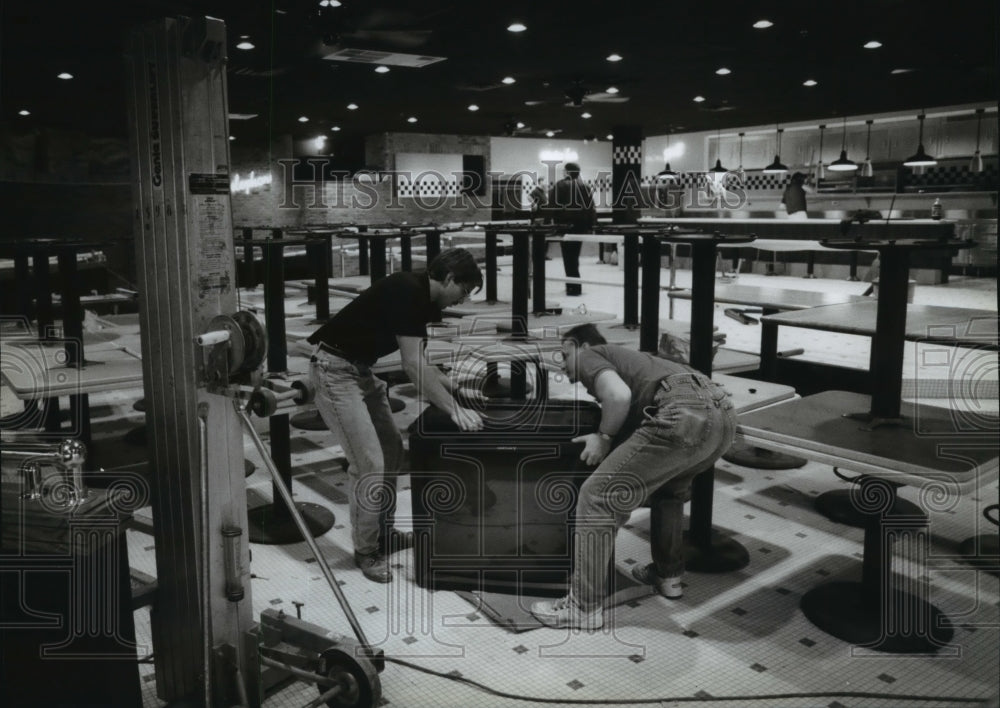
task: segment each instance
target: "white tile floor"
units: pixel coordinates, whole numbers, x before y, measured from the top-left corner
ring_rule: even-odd
[[[958,706],[944,698],[920,702],[911,696],[997,699],[1000,661],[1000,587],[996,576],[959,565],[927,570],[932,600],[957,623],[954,640],[935,656],[905,656],[870,653],[822,633],[797,608],[803,592],[832,577],[859,578],[862,531],[832,523],[813,509],[813,498],[827,490],[847,488],[827,466],[814,463],[790,471],[766,471],[718,463],[713,524],[748,548],[751,564],[740,571],[716,575],[688,573],[684,598],[675,602],[648,595],[610,610],[604,630],[590,634],[542,628],[516,634],[494,625],[466,601],[450,591],[427,592],[413,582],[411,550],[393,557],[396,579],[390,586],[370,583],[353,567],[340,452],[331,435],[293,430],[294,491],[298,500],[319,503],[336,514],[336,527],[317,540],[370,641],[390,656],[452,677],[448,678],[389,663],[381,676],[382,706],[492,708],[541,704],[674,705],[700,698],[712,706]],[[251,589],[254,614],[272,606],[293,615],[299,601],[304,619],[345,635],[351,630],[305,544],[285,546],[254,545]],[[977,533],[997,534],[982,518],[981,508],[998,500],[998,485],[993,479],[972,495],[935,501],[929,508],[931,553],[939,558],[953,554],[958,542]],[[859,367],[867,366],[868,340],[785,328],[780,347],[803,347],[810,358]],[[917,286],[915,301],[997,310],[996,281],[954,277],[948,286]],[[639,509],[617,539],[617,565],[626,572],[632,564],[648,562],[648,509]],[[620,285],[586,285],[581,298],[564,298],[562,285],[554,283],[546,291],[550,299],[621,314]],[[741,283],[860,293],[866,284],[832,280],[740,275]],[[760,329],[724,317],[720,306],[715,321],[730,347],[756,352]],[[155,576],[151,536],[129,530],[131,566]],[[316,688],[296,682],[266,699],[266,706],[302,706],[317,696]],[[270,499],[271,483],[255,450],[247,448],[258,469],[247,481],[250,499]],[[621,270],[584,255],[583,278],[620,282]],[[394,390],[408,405],[398,416],[402,429],[420,412],[405,384]],[[165,705],[156,698],[152,666],[141,666],[146,707]],[[135,615],[140,644],[151,647],[147,609]],[[979,367],[966,368],[993,381],[997,376],[995,352]],[[907,372],[924,375],[915,346],[907,345]],[[406,526],[409,481],[402,477],[399,524]],[[500,272],[500,297],[510,294],[509,266]],[[917,502],[921,491],[905,486],[899,496]],[[687,303],[678,302],[676,318],[687,319]],[[858,692],[907,698],[850,697]],[[678,284],[689,285],[690,272],[679,271]],[[547,263],[552,272],[562,275],[559,259]],[[663,293],[660,312],[666,318],[668,298]]]

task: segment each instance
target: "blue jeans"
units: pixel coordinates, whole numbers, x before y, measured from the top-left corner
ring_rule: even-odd
[[[320,350],[311,358],[310,377],[316,391],[315,402],[326,425],[337,436],[349,463],[348,471],[350,486],[349,497],[352,540],[355,553],[366,555],[378,552],[379,537],[391,523],[395,508],[396,478],[401,465],[403,450],[401,435],[393,419],[387,396],[387,384],[371,373],[367,366],[353,363],[333,354]]]
[[[691,482],[698,473],[708,470],[734,442],[736,423],[730,393],[701,374],[682,373],[669,376],[662,380],[653,404],[645,410],[645,419],[637,430],[610,452],[581,487],[575,511],[574,562],[570,591],[584,610],[591,610],[603,603],[607,591],[606,584],[617,531],[628,519],[631,513],[655,493],[665,526],[653,533],[652,554],[660,577],[677,576],[683,571],[683,504],[689,498]]]

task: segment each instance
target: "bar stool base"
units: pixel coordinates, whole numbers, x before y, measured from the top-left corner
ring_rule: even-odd
[[[933,605],[909,593],[895,590],[890,598],[884,598],[880,601],[891,610],[895,608],[907,608],[908,618],[897,618],[891,623],[899,627],[925,627],[924,633],[901,635],[886,635],[885,625],[890,623],[882,620],[878,607],[868,607],[863,601],[864,595],[862,582],[830,582],[813,589],[804,594],[799,605],[804,615],[817,627],[828,634],[858,647],[881,652],[904,654],[923,654],[937,652],[951,641],[954,631],[951,626],[942,625],[946,616]]]
[[[266,504],[248,510],[248,534],[250,542],[271,545],[283,545],[302,542],[303,538],[291,516],[286,513],[276,514],[274,504]],[[319,505],[305,502],[297,502],[296,507],[313,538],[324,535],[335,524],[335,516],[330,510]]]
[[[708,544],[691,542],[689,531],[684,533],[684,547],[685,569],[692,572],[713,573],[724,573],[739,570],[749,565],[750,560],[748,551],[745,547],[733,538],[722,535],[713,528],[711,532],[711,537]]]
[[[759,469],[781,470],[798,468],[806,465],[806,459],[778,452],[755,447],[741,441],[736,441],[727,452],[721,458],[733,464]]]
[[[852,502],[850,490],[834,490],[819,495],[814,502],[815,508],[826,517],[834,522],[858,528],[865,528],[870,515],[856,508]],[[894,501],[892,507],[885,512],[886,516],[897,516],[920,517],[926,522],[926,515],[918,505],[894,495]]]

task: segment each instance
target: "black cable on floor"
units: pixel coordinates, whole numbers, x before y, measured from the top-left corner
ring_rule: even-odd
[[[479,682],[449,673],[440,672],[396,658],[386,656],[384,661],[407,667],[420,672],[462,683],[494,696],[516,700],[544,704],[609,705],[631,705],[658,704],[674,702],[707,702],[843,698],[857,698],[861,699],[932,702],[936,705],[947,703],[976,704],[986,705],[990,699],[947,696],[929,696],[867,692],[834,691],[828,692],[797,692],[773,694],[717,696],[691,696],[629,699],[575,699],[549,698],[519,695],[497,690]]]

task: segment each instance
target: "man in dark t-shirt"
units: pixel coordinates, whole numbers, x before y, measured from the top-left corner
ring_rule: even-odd
[[[578,381],[600,402],[602,411],[598,431],[573,439],[586,445],[579,459],[597,467],[581,486],[576,506],[572,575],[568,595],[560,600],[535,602],[530,610],[541,623],[557,628],[596,629],[602,626],[609,567],[617,531],[635,510],[655,493],[656,513],[650,515],[652,564],[634,566],[633,577],[656,587],[665,598],[681,597],[681,577],[684,567],[682,536],[683,507],[695,475],[707,469],[731,446],[735,433],[735,417],[729,394],[721,386],[686,365],[608,343],[592,323],[572,328],[562,336],[563,367],[571,381]]]
[[[440,253],[422,273],[397,272],[377,281],[306,339],[316,347],[311,358],[310,377],[316,392],[316,405],[327,427],[337,436],[349,463],[351,530],[355,561],[369,580],[385,583],[392,580],[385,552],[401,548],[406,539],[390,527],[395,497],[395,478],[401,465],[403,449],[401,435],[392,417],[386,393],[386,383],[373,375],[370,368],[380,358],[399,349],[403,370],[422,397],[447,412],[461,430],[480,430],[484,424],[478,413],[455,402],[455,385],[436,367],[424,365],[423,352],[427,323],[440,321],[442,309],[458,303],[483,285],[483,276],[471,253],[463,249],[449,249]]]

